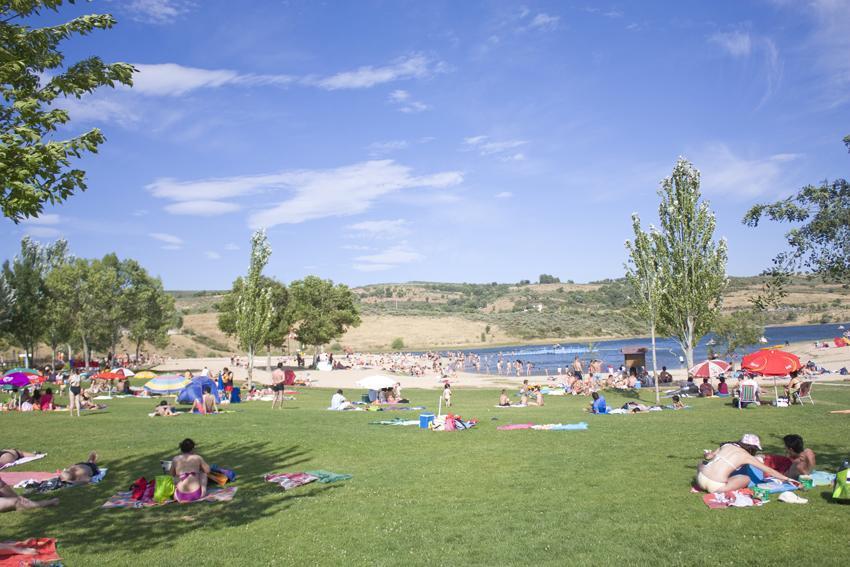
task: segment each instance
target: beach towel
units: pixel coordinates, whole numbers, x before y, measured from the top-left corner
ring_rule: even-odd
[[[836,478],[835,474],[824,471],[813,471],[809,476],[813,482],[813,486],[825,486],[832,485]]]
[[[26,540],[15,542],[3,542],[21,548],[29,548],[37,550],[35,555],[28,555],[0,552],[0,567],[18,567],[34,565],[48,565],[62,560],[56,551],[56,540],[51,538],[32,538]]]
[[[850,409],[847,409],[843,410],[835,410],[828,412],[831,414],[850,414]]]
[[[419,420],[404,420],[400,418],[395,418],[391,420],[372,421],[370,424],[377,425],[408,426],[415,425],[419,425]]]
[[[31,471],[10,471],[0,473],[0,480],[11,486],[15,486],[25,481],[31,480],[38,481],[42,481],[57,477],[59,472]]]
[[[0,470],[4,470],[12,467],[21,465],[29,462],[43,458],[46,456],[46,452],[41,454],[36,454],[31,457],[24,457],[13,462],[5,465],[0,466]]]
[[[295,473],[272,473],[264,476],[264,480],[280,485],[285,490],[289,490],[317,481],[318,477],[313,475],[301,472]]]
[[[513,424],[498,426],[496,430],[510,430],[531,429],[534,424],[530,423],[525,423],[523,424]]]
[[[132,498],[132,492],[129,491],[125,492],[120,492],[108,499],[102,506],[102,508],[147,508],[161,506],[178,502],[173,499],[169,499],[162,502],[157,502],[153,500],[149,500],[139,501]],[[208,488],[207,494],[200,499],[182,504],[191,504],[197,502],[208,502],[212,503],[229,501],[233,500],[238,487],[231,486],[226,488]]]
[[[18,483],[14,488],[21,488],[30,493],[43,493],[61,489],[79,486],[84,486],[88,484],[96,484],[102,481],[106,476],[108,468],[100,468],[98,474],[93,477],[89,483],[79,484],[61,481],[58,477],[40,481],[33,480],[29,480]]]
[[[317,470],[315,471],[306,471],[305,474],[317,477],[318,482],[325,484],[330,483],[348,480],[354,477],[349,474],[335,473],[323,470]]]
[[[792,484],[778,480],[780,479],[768,478],[765,482],[759,483],[756,486],[761,489],[767,490],[767,491],[772,494],[798,490],[798,487]]]
[[[572,424],[563,424],[559,423],[555,424],[533,425],[531,429],[538,430],[554,430],[558,431],[569,430],[584,430],[588,429],[588,424],[584,422]]]
[[[420,411],[426,409],[424,406],[401,406],[397,405],[375,406],[370,405],[365,409],[368,411],[409,411],[416,410]]]
[[[494,405],[496,406],[493,407],[502,409],[517,408],[525,408],[529,406],[526,404],[513,404],[508,406]]]
[[[758,498],[754,498],[752,490],[748,488],[720,493],[703,494],[703,502],[711,509],[715,509],[733,507],[743,507],[760,506],[765,503]]]

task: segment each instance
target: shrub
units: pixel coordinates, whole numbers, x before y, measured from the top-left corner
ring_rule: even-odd
[[[405,348],[405,344],[404,343],[403,338],[399,337],[393,340],[390,346],[392,350],[400,350]]]
[[[196,358],[197,356],[197,352],[192,348],[185,348],[184,351],[184,356],[188,358]]]

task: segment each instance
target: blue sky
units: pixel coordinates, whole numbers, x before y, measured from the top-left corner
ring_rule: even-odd
[[[656,218],[658,184],[682,154],[702,170],[703,192],[718,216],[718,235],[729,238],[730,275],[758,274],[782,246],[783,227],[746,228],[739,221],[751,203],[782,198],[806,183],[848,175],[849,159],[840,138],[850,133],[850,0],[719,2],[305,2],[255,1],[242,3],[214,0],[113,0],[67,7],[38,21],[51,22],[88,12],[110,12],[120,21],[116,28],[64,44],[69,63],[92,54],[138,66],[135,89],[103,90],[80,101],[66,101],[74,123],[63,135],[98,126],[109,139],[97,156],[84,159],[90,190],[20,226],[0,220],[0,256],[13,256],[24,233],[45,241],[64,236],[77,256],[95,257],[111,251],[139,260],[171,289],[225,288],[246,269],[251,230],[266,226],[273,251],[267,272],[287,282],[312,273],[353,285],[414,280],[512,282],[548,273],[579,281],[621,276],[633,210],[648,224]]]

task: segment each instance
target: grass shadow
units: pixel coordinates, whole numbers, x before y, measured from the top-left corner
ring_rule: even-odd
[[[309,485],[293,493],[285,492],[278,486],[265,482],[261,475],[271,472],[296,471],[298,465],[309,461],[308,453],[297,445],[281,447],[270,442],[254,442],[235,444],[204,444],[198,446],[198,452],[210,463],[233,469],[239,476],[235,484],[239,489],[233,501],[224,503],[171,504],[163,507],[140,509],[101,509],[102,504],[116,492],[126,491],[135,479],[141,476],[148,478],[163,474],[159,461],[171,458],[177,452],[168,448],[127,458],[105,461],[101,464],[109,468],[109,474],[101,484],[49,494],[60,498],[60,506],[22,513],[22,521],[11,533],[3,534],[14,539],[23,539],[37,535],[41,537],[56,537],[87,549],[89,553],[107,552],[118,546],[133,553],[170,543],[179,531],[192,528],[186,522],[195,522],[222,534],[229,528],[240,527],[274,515],[288,508],[300,499],[316,497],[340,485]]]

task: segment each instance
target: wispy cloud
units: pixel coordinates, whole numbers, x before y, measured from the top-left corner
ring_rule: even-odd
[[[20,223],[24,233],[30,236],[41,238],[56,238],[62,233],[57,227],[62,221],[61,217],[57,214],[50,213],[46,213],[39,216],[26,219]]]
[[[388,98],[390,103],[394,104],[399,111],[405,113],[417,113],[430,109],[429,105],[411,98],[411,95],[407,90],[397,89],[390,93]]]
[[[67,111],[73,120],[87,122],[114,123],[126,128],[139,123],[140,117],[138,109],[113,97],[114,93],[105,93],[99,92],[79,99],[74,97],[56,99],[55,106]]]
[[[525,155],[520,152],[511,151],[529,143],[525,140],[505,140],[495,141],[484,135],[478,135],[476,136],[468,137],[464,139],[464,149],[468,151],[477,151],[480,155],[485,156],[495,155],[504,161],[521,161],[525,159]]]
[[[735,57],[740,57],[749,56],[752,50],[752,40],[749,32],[737,31],[719,32],[714,34],[709,37],[709,41],[717,45],[727,53]]]
[[[394,152],[403,150],[408,148],[410,144],[405,140],[388,140],[390,141],[376,142],[371,143],[367,148],[371,157],[380,157]]]
[[[825,100],[828,106],[833,107],[850,102],[850,35],[848,31],[848,22],[850,22],[850,2],[839,0],[813,0],[807,3],[814,15],[816,28],[810,41],[813,60],[824,81]]]
[[[403,265],[419,261],[424,258],[422,254],[412,250],[405,244],[401,244],[375,254],[358,256],[355,259],[354,269],[365,272],[384,271]]]
[[[787,189],[787,168],[792,162],[800,157],[798,154],[784,153],[770,155],[766,157],[752,158],[737,156],[726,144],[712,144],[693,155],[695,165],[700,169],[702,176],[702,187],[707,194],[729,197],[738,197],[744,199],[766,194],[775,195]]]
[[[327,77],[305,77],[302,82],[327,90],[371,88],[375,86],[400,80],[429,77],[434,74],[445,71],[447,67],[444,63],[434,60],[422,54],[413,54],[396,59],[388,65],[382,66],[363,66],[354,70],[341,72]]]
[[[503,191],[496,194],[495,197],[499,199],[505,199],[513,197],[513,193],[507,191]]]
[[[522,27],[521,30],[526,31],[536,30],[539,31],[552,31],[558,28],[560,21],[560,16],[553,16],[542,12],[537,14],[530,20],[528,24]]]
[[[229,251],[235,251],[240,249],[239,246],[234,243],[228,243],[224,246],[224,250]]]
[[[147,95],[162,96],[179,96],[200,88],[215,88],[227,85],[252,86],[288,86],[297,79],[293,76],[282,74],[248,74],[226,69],[207,69],[185,66],[174,63],[146,64],[137,63],[133,65],[139,70],[134,75],[134,84],[131,92]]]
[[[217,252],[213,251],[205,251],[205,254],[204,252],[206,258],[212,260],[217,260],[221,259],[221,255]]]
[[[163,243],[161,248],[171,250],[177,250],[182,248],[184,241],[180,238],[172,234],[155,232],[149,234],[150,237]]]
[[[391,237],[396,237],[408,233],[406,219],[397,219],[393,220],[383,220],[365,221],[349,225],[345,228],[361,236],[378,237],[386,238]]]
[[[183,14],[187,13],[194,6],[193,2],[185,0],[132,0],[125,5],[127,9],[137,21],[156,24],[169,24],[174,22]]]
[[[153,196],[173,201],[164,208],[168,213],[207,216],[234,212],[242,207],[231,199],[263,193],[267,195],[282,192],[292,193],[291,197],[252,214],[248,223],[254,228],[298,223],[319,218],[357,214],[368,210],[377,199],[404,189],[419,188],[446,189],[462,182],[463,174],[458,171],[449,171],[416,177],[410,168],[390,160],[373,160],[327,170],[294,170],[268,174],[181,181],[170,178],[160,178],[145,187]]]

